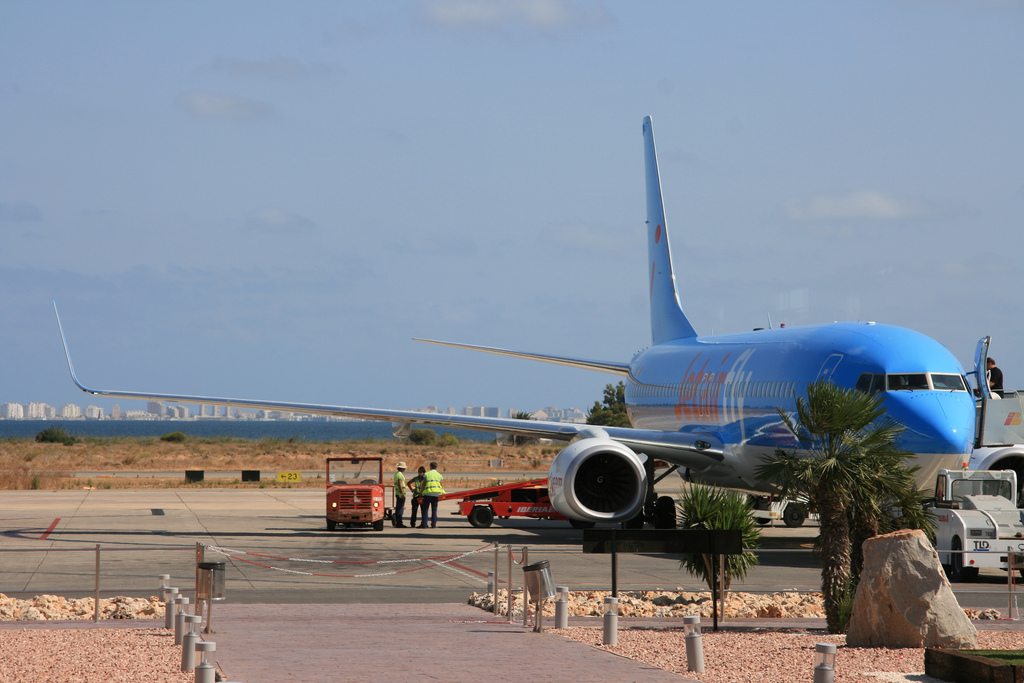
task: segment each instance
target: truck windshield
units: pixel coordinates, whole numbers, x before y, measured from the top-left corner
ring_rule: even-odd
[[[951,498],[956,501],[962,501],[963,497],[969,495],[987,495],[1000,496],[1012,501],[1011,482],[1005,479],[999,480],[965,479],[957,479],[952,482],[951,491]]]

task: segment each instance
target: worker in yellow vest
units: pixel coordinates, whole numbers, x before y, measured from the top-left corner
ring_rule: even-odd
[[[436,528],[437,524],[437,509],[439,496],[444,494],[445,492],[441,485],[443,477],[437,470],[437,462],[431,462],[429,471],[425,473],[424,477],[423,494],[423,502],[421,506],[422,522],[420,528],[426,528],[428,520],[428,510],[430,511],[429,520],[431,524],[431,528]]]
[[[393,487],[393,492],[395,505],[392,520],[393,526],[401,528],[406,526],[403,522],[403,517],[406,499],[406,484],[404,474],[407,464],[403,461],[399,461],[396,466],[397,471],[394,476]]]
[[[424,483],[425,468],[421,465],[418,469],[418,475],[409,481],[407,485],[412,501],[411,509],[410,526],[414,528],[417,526],[417,513],[422,504],[422,491]]]

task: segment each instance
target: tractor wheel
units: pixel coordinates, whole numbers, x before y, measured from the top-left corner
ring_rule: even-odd
[[[662,496],[656,499],[654,517],[654,525],[656,529],[673,529],[677,527],[676,508],[674,499],[669,496]]]
[[[374,531],[382,531],[384,528],[384,519],[382,518],[377,520],[372,523],[372,527]]]
[[[328,531],[334,531],[336,527],[337,523],[335,521],[328,518],[327,520],[326,518],[326,527]]]
[[[491,526],[494,518],[494,513],[491,507],[479,505],[473,507],[467,518],[470,524],[475,528],[486,528]]]
[[[966,583],[975,581],[978,575],[978,568],[971,566],[965,566],[964,561],[964,555],[959,552],[950,554],[950,559],[952,570],[950,574],[950,580],[956,582],[962,582]],[[962,550],[962,544],[961,540],[958,536],[954,536],[951,546],[951,550],[956,551]]]
[[[782,516],[785,526],[792,528],[796,528],[802,526],[807,516],[805,508],[801,505],[794,503],[788,503]]]

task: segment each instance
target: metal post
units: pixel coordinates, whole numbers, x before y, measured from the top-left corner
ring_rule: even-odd
[[[725,580],[725,564],[726,556],[723,554],[719,556],[719,566],[720,588],[719,592],[720,600],[720,608],[719,613],[724,620],[725,614],[725,596],[726,592],[724,588]]]
[[[498,610],[497,606],[498,600],[498,587],[500,582],[499,575],[499,543],[494,543],[494,589],[492,613],[498,614]]]
[[[200,572],[199,563],[205,561],[203,544],[199,542],[196,542],[196,554],[195,577],[194,593],[196,606],[195,611],[197,615],[202,616],[203,612],[202,601],[198,599],[198,588],[200,580],[199,573]]]
[[[1012,606],[1013,604],[1013,593],[1015,585],[1014,574],[1014,552],[1009,552],[1007,560],[1008,560],[1008,603],[1007,618],[1012,620],[1014,618]]]
[[[529,620],[529,615],[528,594],[525,576],[524,572],[523,579],[523,627],[528,626]],[[525,567],[528,563],[528,548],[524,546],[522,549],[522,556],[521,565]]]
[[[95,544],[95,582],[94,605],[94,622],[98,622],[100,613],[100,544]]]
[[[513,562],[512,549],[512,545],[507,545],[508,557],[508,569],[507,612],[507,618],[510,625],[513,621],[513,603],[512,590],[513,586],[512,577],[512,566]]]
[[[617,581],[617,560],[616,543],[613,539],[612,543],[611,562],[612,596],[618,598]]]

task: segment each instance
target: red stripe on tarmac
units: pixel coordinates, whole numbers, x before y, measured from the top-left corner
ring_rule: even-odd
[[[470,572],[479,576],[486,577],[487,574],[479,571],[454,562],[449,562],[445,564],[447,564],[458,568],[462,570]]]
[[[40,536],[38,540],[46,540],[50,534],[56,527],[60,520],[60,518],[56,518],[43,534]]]

